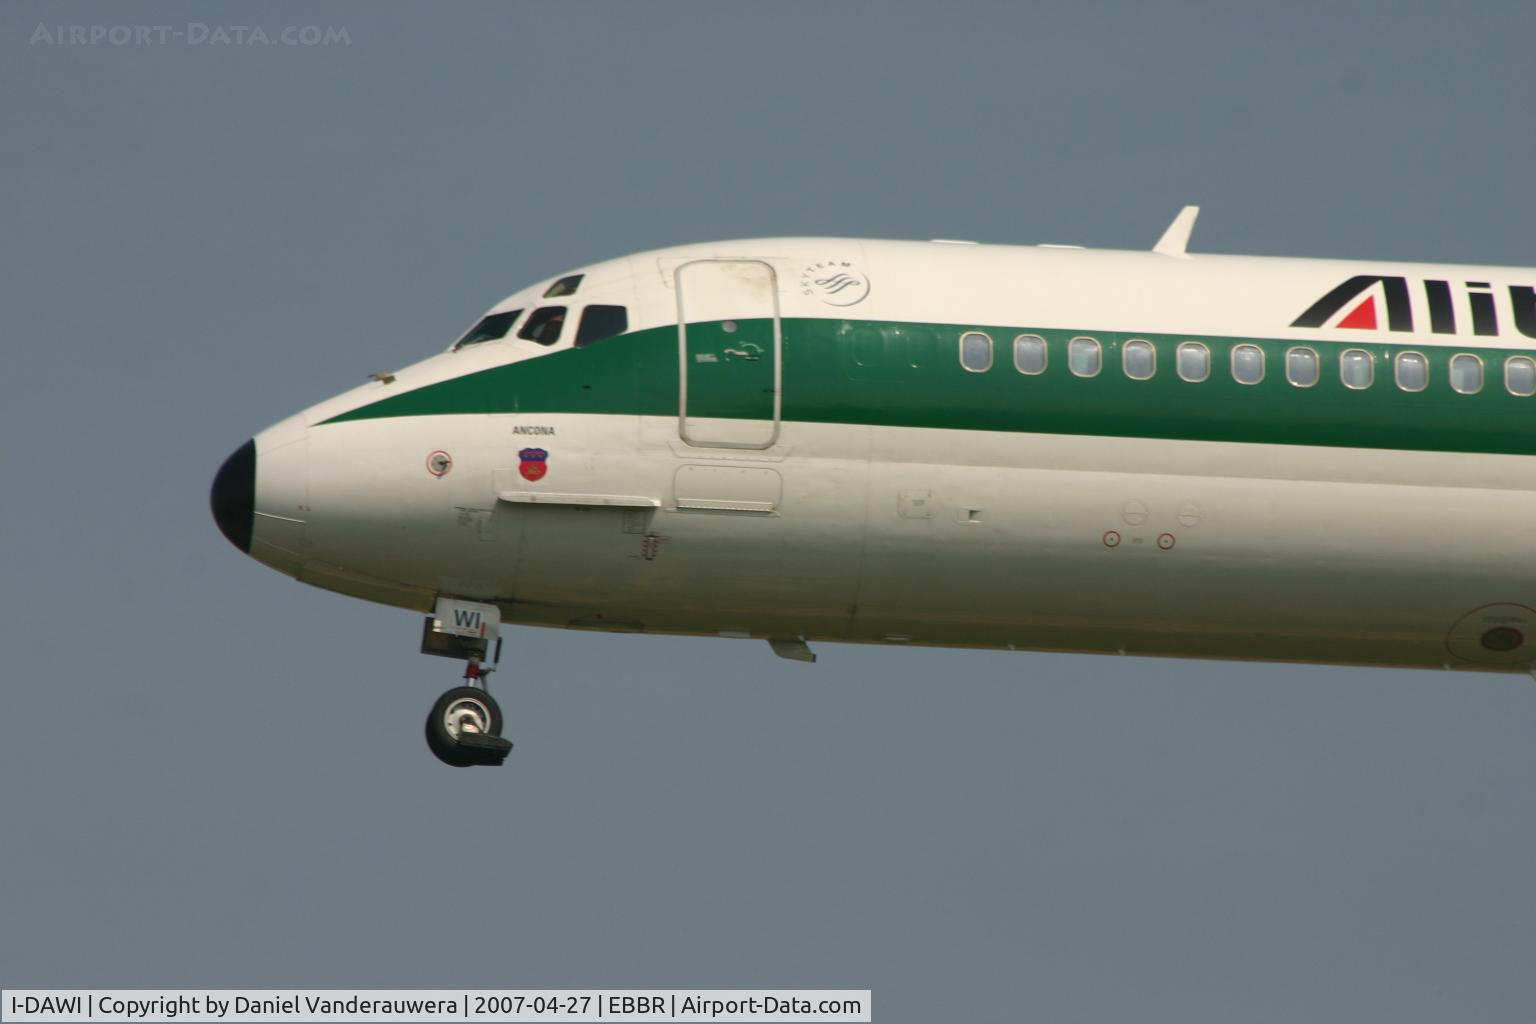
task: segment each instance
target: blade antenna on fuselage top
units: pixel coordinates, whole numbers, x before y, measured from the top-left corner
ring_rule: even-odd
[[[1183,207],[1153,248],[1153,252],[1173,256],[1187,256],[1187,248],[1199,211],[1199,206],[1190,205]]]

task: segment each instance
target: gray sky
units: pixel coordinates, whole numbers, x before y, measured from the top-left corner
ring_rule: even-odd
[[[6,5],[0,8],[0,330],[5,348],[0,620],[0,984],[10,987],[871,987],[878,1021],[1526,1022],[1536,1016],[1536,682],[1516,677],[824,646],[816,667],[776,660],[764,644],[513,630],[499,689],[517,747],[504,770],[449,771],[424,750],[420,723],[457,666],[417,655],[417,618],[298,585],[237,554],[213,528],[205,492],[221,459],[256,430],[364,378],[439,350],[484,308],[522,285],[584,262],[697,239],[797,233],[1149,247],[1182,203],[1203,204],[1196,250],[1532,264],[1536,8],[1528,3],[848,4]],[[65,45],[32,40],[43,25],[338,26],[349,46]]]

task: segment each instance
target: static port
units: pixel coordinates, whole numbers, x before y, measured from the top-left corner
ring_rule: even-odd
[[[1481,644],[1487,650],[1497,652],[1506,652],[1513,651],[1521,647],[1524,642],[1524,637],[1521,631],[1512,627],[1500,626],[1488,630],[1481,636]]]

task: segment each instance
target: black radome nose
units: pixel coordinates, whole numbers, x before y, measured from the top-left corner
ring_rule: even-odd
[[[249,440],[227,458],[215,476],[210,493],[210,503],[213,516],[220,531],[230,542],[244,553],[249,554],[252,542],[255,488],[256,452],[254,440]]]

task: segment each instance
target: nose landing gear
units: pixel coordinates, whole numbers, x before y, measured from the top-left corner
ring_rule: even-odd
[[[479,765],[496,766],[501,764],[514,745],[500,735],[503,722],[502,714],[498,704],[485,688],[472,686],[460,686],[449,690],[438,698],[427,718],[425,732],[428,747],[439,760],[456,768]]]
[[[440,599],[434,616],[426,619],[421,649],[423,653],[466,659],[465,684],[446,691],[436,700],[426,720],[425,734],[428,747],[441,762],[457,767],[502,765],[513,744],[501,736],[503,721],[501,709],[488,690],[485,678],[496,669],[482,664],[491,639],[496,640],[495,661],[500,662],[499,611],[495,606]]]

